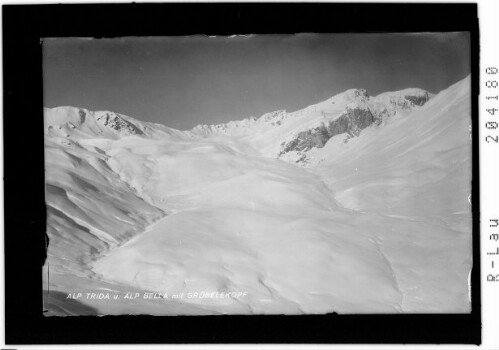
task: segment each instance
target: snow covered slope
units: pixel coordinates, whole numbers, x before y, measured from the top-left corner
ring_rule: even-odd
[[[471,189],[470,100],[469,77],[435,96],[416,88],[369,97],[363,89],[353,89],[296,112],[277,111],[261,117],[180,131],[109,112],[95,112],[69,107],[45,110],[49,255],[51,289],[64,293],[103,288],[119,291],[149,291],[172,294],[246,292],[242,298],[187,298],[175,301],[122,300],[114,302],[82,301],[99,313],[210,314],[225,313],[285,313],[468,312],[470,308],[467,281],[471,266],[471,210],[467,199]],[[51,296],[49,303],[57,313],[77,314],[79,309]]]
[[[309,155],[311,163],[321,163],[316,169],[327,181],[335,193],[335,197],[345,206],[357,210],[372,210],[400,215],[445,216],[464,214],[469,215],[469,204],[468,197],[471,192],[471,116],[470,77],[450,87],[419,109],[405,116],[391,119],[389,123],[380,128],[369,128],[364,131],[362,137],[350,138],[346,144],[342,135],[335,136],[323,149],[316,149]]]

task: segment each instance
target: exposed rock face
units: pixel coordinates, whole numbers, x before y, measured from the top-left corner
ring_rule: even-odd
[[[347,107],[346,114],[351,123],[351,129],[356,129],[360,130],[364,129],[373,123],[375,118],[369,109],[357,108],[352,109]]]
[[[120,117],[114,113],[106,113],[97,117],[96,120],[100,123],[107,127],[108,127],[121,134],[130,135],[143,135],[144,133],[138,128],[133,124]]]
[[[425,94],[421,96],[405,96],[406,99],[410,101],[413,105],[421,106],[425,104],[430,98],[428,93]]]
[[[393,107],[398,108],[405,109],[409,109],[415,106],[421,106],[425,104],[431,97],[427,91],[416,89],[413,90],[415,91],[411,91],[399,93],[394,93],[394,95],[389,95],[392,93],[385,93],[380,95],[383,99],[388,97],[388,101]]]
[[[331,136],[329,134],[327,129],[325,125],[321,125],[321,126],[305,131],[299,133],[296,138],[287,144],[284,145],[284,149],[280,154],[286,153],[290,151],[306,151],[314,147],[322,148]]]
[[[325,145],[330,138],[336,135],[346,133],[353,135],[358,135],[360,131],[371,125],[377,120],[368,108],[347,108],[345,112],[336,119],[329,122],[327,126],[323,124],[317,127],[299,133],[296,138],[284,145],[283,149],[279,155],[292,151],[307,151],[314,147],[321,148]]]
[[[333,121],[330,122],[328,126],[328,132],[330,136],[330,137],[347,132],[349,128],[351,123],[350,120],[346,114],[342,115],[338,118]]]
[[[79,116],[79,120],[80,124],[84,123],[85,121],[86,116],[86,112],[82,109],[79,109],[78,112]]]

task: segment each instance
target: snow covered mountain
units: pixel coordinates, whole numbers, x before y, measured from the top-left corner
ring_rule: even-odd
[[[144,300],[81,300],[97,314],[143,313],[156,314],[279,313],[469,312],[468,278],[471,267],[471,208],[467,199],[471,191],[470,77],[435,95],[416,88],[370,96],[362,89],[352,89],[295,112],[277,111],[255,118],[180,131],[111,112],[92,112],[82,108],[68,107],[45,109],[46,189],[49,244],[50,290],[68,294],[77,291],[152,292],[175,294],[246,292],[245,297]],[[45,301],[52,314],[78,314],[83,313],[52,293]]]
[[[358,136],[362,130],[371,125],[380,125],[389,118],[398,115],[408,113],[417,108],[424,105],[434,95],[421,89],[406,89],[401,91],[384,93],[374,97],[369,96],[365,89],[350,89],[327,100],[298,111],[290,113],[280,110],[264,114],[258,119],[253,118],[223,124],[207,126],[198,126],[191,131],[196,134],[206,136],[216,134],[222,134],[234,136],[248,135],[253,146],[272,156],[276,155],[287,160],[290,152],[296,153],[301,162],[305,158],[303,153],[315,147],[322,148],[331,137],[342,134],[346,134],[350,137]]]

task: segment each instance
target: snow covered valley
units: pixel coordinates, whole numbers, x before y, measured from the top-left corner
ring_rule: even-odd
[[[202,315],[215,314],[412,313],[459,313],[471,311],[468,278],[472,266],[471,237],[471,206],[468,199],[471,192],[470,81],[468,77],[434,96],[418,88],[370,96],[362,89],[349,90],[330,99],[290,114],[280,110],[260,117],[180,131],[109,112],[92,112],[82,108],[62,107],[45,110],[45,135],[48,254],[44,276],[45,305],[49,315],[108,314]],[[85,293],[110,294],[112,299],[89,298]],[[146,293],[181,297],[143,298]]]

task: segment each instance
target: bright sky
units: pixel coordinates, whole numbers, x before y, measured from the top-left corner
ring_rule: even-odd
[[[468,33],[436,34],[331,34],[263,35],[247,37],[174,37],[99,39],[60,38],[44,40],[44,103],[46,107],[67,106],[83,107],[92,110],[112,110],[141,120],[155,122],[179,129],[189,129],[198,124],[213,124],[255,116],[278,109],[293,111],[321,101],[350,88],[365,88],[370,95],[412,87],[418,87],[436,93],[470,74],[470,53]]]

